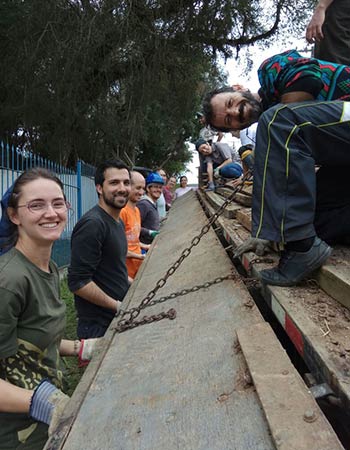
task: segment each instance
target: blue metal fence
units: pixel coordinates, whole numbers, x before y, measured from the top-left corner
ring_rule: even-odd
[[[87,211],[96,204],[97,199],[93,177],[96,168],[81,161],[78,161],[76,170],[73,170],[28,151],[0,142],[0,191],[1,197],[23,171],[35,167],[42,167],[47,169],[56,174],[62,181],[67,199],[71,204],[72,208],[67,225],[60,239],[54,244],[53,251],[53,258],[60,268],[69,264],[70,258],[70,239],[73,228],[79,218]]]

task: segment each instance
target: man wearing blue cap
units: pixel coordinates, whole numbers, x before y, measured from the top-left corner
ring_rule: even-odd
[[[161,196],[164,183],[163,178],[156,172],[151,172],[146,179],[146,195],[138,202],[137,207],[139,208],[141,216],[141,224],[140,241],[146,244],[150,244],[159,232],[160,226],[160,220],[157,208],[157,201]]]

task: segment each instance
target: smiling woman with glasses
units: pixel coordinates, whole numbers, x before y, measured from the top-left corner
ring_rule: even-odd
[[[60,298],[59,275],[57,266],[51,259],[51,252],[53,244],[60,236],[65,226],[70,205],[65,198],[61,181],[54,175],[44,169],[33,169],[22,174],[15,182],[11,190],[6,193],[2,201],[3,210],[0,226],[3,253],[0,258],[0,449],[39,449],[43,448],[50,432],[55,426],[69,398],[63,392],[63,367],[59,356],[79,356],[81,360],[87,361],[91,358],[97,339],[69,341],[62,339],[65,327],[65,304]]]

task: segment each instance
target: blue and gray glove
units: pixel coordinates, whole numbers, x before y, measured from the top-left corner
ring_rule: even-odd
[[[66,395],[47,380],[43,380],[35,389],[31,399],[29,414],[31,418],[49,425],[48,432],[50,436],[57,426],[61,416],[70,398]]]

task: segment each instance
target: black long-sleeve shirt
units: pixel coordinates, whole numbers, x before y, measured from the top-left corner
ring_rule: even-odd
[[[92,281],[108,295],[117,300],[122,301],[128,289],[128,279],[126,265],[127,243],[124,226],[121,220],[117,221],[97,205],[81,218],[74,228],[71,240],[71,261],[68,271],[68,281],[69,289],[74,292]],[[93,318],[102,323],[108,325],[113,318],[115,313],[111,310],[94,304],[75,294],[75,301],[78,317]]]

